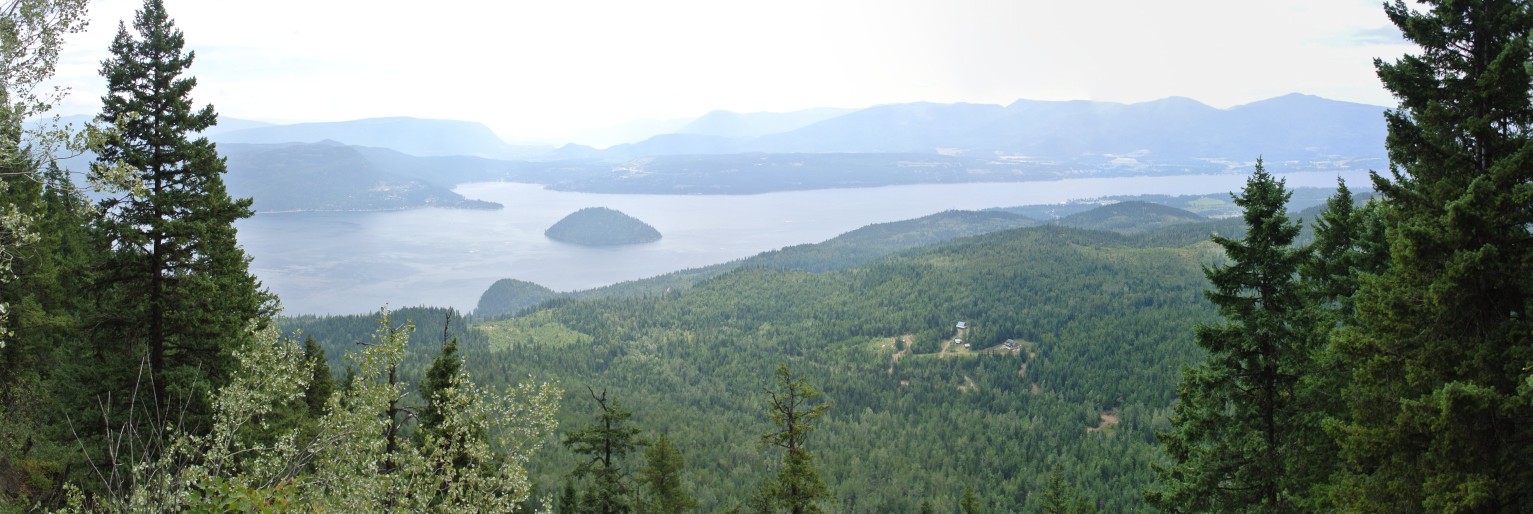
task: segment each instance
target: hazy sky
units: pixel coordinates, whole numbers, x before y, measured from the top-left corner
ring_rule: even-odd
[[[1008,103],[1016,99],[1081,99],[1133,102],[1183,95],[1222,108],[1292,92],[1381,105],[1394,104],[1372,73],[1373,57],[1393,58],[1408,50],[1383,14],[1380,0],[919,0],[643,0],[266,0],[258,1],[164,0],[197,58],[190,72],[198,78],[197,101],[213,103],[221,115],[271,121],[330,121],[390,115],[482,121],[508,139],[555,141],[570,133],[634,120],[694,117],[715,109],[749,112],[861,106],[908,101]],[[105,82],[96,74],[120,19],[130,21],[141,0],[93,0],[91,31],[71,39],[58,78],[75,91],[62,112],[94,113]]]

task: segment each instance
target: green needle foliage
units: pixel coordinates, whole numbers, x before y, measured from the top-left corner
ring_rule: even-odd
[[[1352,373],[1345,394],[1349,414],[1334,427],[1346,466],[1334,498],[1348,510],[1375,512],[1533,512],[1533,384],[1529,383],[1533,360],[1533,242],[1533,104],[1529,66],[1533,15],[1527,3],[1502,0],[1431,0],[1417,8],[1398,1],[1384,6],[1389,17],[1420,51],[1374,65],[1382,82],[1401,102],[1387,114],[1390,174],[1374,177],[1375,187],[1388,205],[1381,220],[1390,245],[1386,270],[1361,280],[1355,302],[1357,326],[1342,329],[1335,339],[1342,365]]]
[[[977,499],[974,494],[972,486],[965,484],[964,492],[959,504],[961,514],[979,514],[980,510]]]
[[[445,414],[441,409],[437,393],[450,387],[452,379],[462,370],[462,359],[458,354],[457,339],[448,341],[442,346],[441,353],[432,363],[426,374],[426,378],[421,387],[421,396],[425,398],[427,402],[422,408],[419,416],[420,424],[423,430],[430,431],[440,426]]]
[[[629,425],[628,420],[632,413],[626,410],[615,400],[608,400],[605,390],[599,395],[591,390],[591,396],[597,403],[601,411],[595,423],[565,436],[563,443],[578,455],[584,456],[588,459],[577,466],[574,475],[579,478],[589,477],[593,487],[582,495],[581,511],[594,514],[622,514],[634,510],[631,480],[624,462],[626,456],[641,445],[638,436],[640,430]]]
[[[309,416],[316,419],[322,415],[329,398],[336,391],[336,385],[329,366],[324,357],[323,350],[317,345],[312,337],[306,337],[304,344],[304,359],[310,366],[311,376],[305,398]]]
[[[831,406],[825,403],[811,404],[821,393],[801,377],[795,377],[786,365],[780,365],[775,373],[776,387],[770,391],[769,417],[780,429],[763,436],[763,441],[784,450],[783,464],[770,488],[770,495],[776,505],[792,514],[815,514],[825,512],[823,504],[831,497],[829,490],[818,474],[813,462],[813,454],[806,449],[807,437],[815,428],[814,424]]]
[[[1247,231],[1244,239],[1213,238],[1224,250],[1230,264],[1204,268],[1213,289],[1205,293],[1227,322],[1197,327],[1196,342],[1210,353],[1206,361],[1184,370],[1172,419],[1173,431],[1160,435],[1174,464],[1161,472],[1162,489],[1150,493],[1149,500],[1164,510],[1195,512],[1297,512],[1292,492],[1305,489],[1290,471],[1288,462],[1300,452],[1295,437],[1319,427],[1304,427],[1303,405],[1295,396],[1295,384],[1310,368],[1310,341],[1303,322],[1304,298],[1300,293],[1297,271],[1307,254],[1292,245],[1301,228],[1288,215],[1285,205],[1290,195],[1283,182],[1267,173],[1258,159],[1254,172],[1234,202],[1243,208]]]
[[[182,50],[184,39],[159,0],[147,0],[136,16],[132,32],[121,24],[101,70],[108,88],[98,120],[117,125],[100,148],[93,170],[98,175],[118,166],[126,166],[139,186],[102,201],[101,247],[106,249],[93,288],[98,296],[96,316],[91,322],[95,361],[88,364],[91,392],[80,413],[96,412],[98,397],[109,412],[92,416],[106,423],[88,432],[98,433],[127,424],[152,452],[160,429],[170,423],[202,430],[211,425],[210,393],[228,381],[234,365],[233,350],[250,342],[249,323],[265,324],[275,309],[275,298],[263,290],[248,269],[249,259],[237,243],[234,221],[251,216],[250,199],[231,199],[223,184],[224,163],[209,140],[193,135],[215,125],[217,117],[211,106],[194,109],[191,96],[197,80],[183,75],[193,62],[193,54]]]
[[[1060,469],[1056,466],[1049,475],[1046,487],[1042,494],[1043,498],[1042,514],[1095,514],[1097,511],[1089,501],[1083,498],[1079,498],[1076,491],[1065,481]]]
[[[647,489],[649,495],[643,511],[647,513],[662,514],[679,514],[692,511],[698,504],[685,490],[681,475],[685,462],[680,451],[671,443],[668,437],[663,434],[645,449],[646,465],[640,470],[640,479]]]

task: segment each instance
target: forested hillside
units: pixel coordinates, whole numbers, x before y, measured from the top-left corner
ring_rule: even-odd
[[[954,506],[967,485],[992,512],[1035,511],[1053,468],[1106,511],[1143,510],[1138,488],[1151,482],[1155,431],[1165,431],[1178,367],[1197,358],[1187,325],[1211,318],[1199,266],[1219,259],[1203,237],[1162,246],[1108,233],[1044,226],[970,237],[844,270],[821,273],[744,266],[687,289],[657,296],[564,301],[516,318],[474,326],[473,336],[453,330],[474,376],[491,382],[529,376],[558,380],[567,392],[559,417],[562,434],[586,424],[596,409],[584,389],[605,390],[634,412],[633,423],[650,436],[666,434],[687,459],[685,474],[705,512],[742,504],[773,469],[757,441],[769,428],[761,392],[776,366],[784,363],[822,389],[832,408],[811,440],[823,473],[844,512],[914,512],[922,500]],[[542,491],[552,495],[578,462],[573,454],[551,443],[530,463]],[[321,319],[295,320],[334,354],[370,329],[366,317],[351,317],[349,332]],[[438,321],[418,320],[435,326],[419,329],[422,355],[434,354],[441,334]],[[395,315],[441,318],[442,314],[410,310]],[[417,357],[403,369],[421,369],[425,357]]]

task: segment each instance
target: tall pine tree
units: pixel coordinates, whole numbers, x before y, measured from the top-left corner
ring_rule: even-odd
[[[593,514],[625,514],[634,510],[631,479],[623,463],[629,454],[641,446],[638,436],[640,430],[630,425],[628,419],[633,413],[622,408],[616,399],[609,401],[605,390],[599,395],[591,390],[591,396],[601,410],[596,422],[566,435],[562,443],[576,453],[588,459],[578,465],[574,472],[574,477],[591,477],[591,488],[581,496],[581,511]]]
[[[1527,3],[1509,0],[1427,0],[1420,11],[1400,1],[1384,6],[1389,17],[1420,50],[1391,62],[1375,61],[1379,77],[1401,104],[1386,114],[1391,173],[1374,177],[1375,186],[1388,205],[1382,220],[1389,243],[1387,269],[1375,276],[1363,276],[1355,302],[1357,327],[1343,328],[1334,340],[1345,368],[1352,371],[1346,394],[1349,415],[1334,428],[1347,468],[1334,497],[1347,509],[1380,512],[1533,512],[1533,389],[1528,382],[1533,363],[1533,198],[1533,106],[1529,66],[1533,13]]]
[[[147,0],[134,19],[133,34],[121,24],[101,69],[108,88],[98,120],[116,126],[99,149],[93,174],[126,167],[140,186],[101,202],[104,218],[99,233],[109,251],[93,289],[98,296],[98,319],[91,321],[95,379],[91,384],[109,410],[101,430],[121,428],[131,411],[135,420],[127,425],[157,432],[168,424],[207,425],[208,395],[227,380],[233,365],[231,350],[251,340],[251,322],[265,323],[274,311],[275,301],[248,271],[249,259],[237,244],[234,221],[251,216],[250,199],[231,199],[224,186],[225,164],[212,143],[196,134],[213,126],[218,118],[211,106],[193,108],[191,96],[197,80],[183,75],[193,62],[194,54],[182,51],[184,39],[159,0]],[[154,446],[152,433],[138,433],[144,448]]]
[[[815,421],[831,408],[830,404],[815,402],[822,394],[800,376],[796,378],[786,365],[780,365],[774,375],[775,388],[768,391],[770,396],[768,416],[778,429],[763,436],[763,442],[784,450],[783,463],[775,481],[770,484],[769,492],[772,502],[791,514],[818,514],[826,511],[823,504],[832,498],[829,489],[820,477],[813,463],[813,455],[807,448],[807,438],[815,427]]]
[[[1206,361],[1184,370],[1173,415],[1173,431],[1160,435],[1174,464],[1161,472],[1161,488],[1149,494],[1149,500],[1162,509],[1175,512],[1298,512],[1293,496],[1309,486],[1296,483],[1288,464],[1301,453],[1295,437],[1318,426],[1305,427],[1302,407],[1295,397],[1295,386],[1309,367],[1311,339],[1306,333],[1297,271],[1307,254],[1292,245],[1300,230],[1298,223],[1290,219],[1285,206],[1291,194],[1282,181],[1268,174],[1259,159],[1254,172],[1234,202],[1243,208],[1247,234],[1239,240],[1216,236],[1213,240],[1223,248],[1230,264],[1204,269],[1214,289],[1205,293],[1227,322],[1197,328],[1196,343],[1210,353]]]

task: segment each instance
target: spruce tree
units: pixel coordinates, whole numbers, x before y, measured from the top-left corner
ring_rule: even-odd
[[[645,449],[646,464],[640,471],[640,481],[648,489],[648,499],[642,511],[648,514],[678,514],[689,512],[697,506],[697,502],[685,491],[680,473],[686,464],[680,452],[665,435],[662,435]]]
[[[1379,78],[1401,103],[1386,114],[1390,168],[1388,176],[1374,175],[1375,187],[1388,205],[1381,220],[1389,244],[1386,269],[1375,276],[1363,276],[1355,301],[1357,326],[1341,329],[1334,342],[1350,378],[1346,393],[1348,416],[1334,428],[1345,462],[1345,474],[1333,496],[1348,510],[1385,512],[1533,512],[1533,371],[1533,178],[1533,108],[1529,64],[1533,15],[1527,3],[1508,0],[1428,0],[1420,11],[1399,1],[1384,6],[1389,17],[1420,50],[1390,62],[1375,61]]]
[[[437,393],[451,387],[453,379],[458,375],[462,368],[462,360],[457,353],[457,342],[455,338],[443,344],[440,354],[428,368],[425,381],[421,384],[421,395],[427,402],[421,409],[419,418],[422,429],[428,431],[434,430],[441,425],[444,415],[441,408]]]
[[[629,425],[628,420],[632,413],[622,408],[616,400],[608,400],[605,390],[599,395],[591,391],[591,395],[601,410],[596,423],[566,435],[562,443],[579,455],[587,457],[586,461],[579,464],[573,475],[577,477],[591,477],[592,487],[581,496],[581,511],[594,514],[623,514],[634,510],[631,479],[623,463],[627,455],[640,446],[638,435],[640,430]]]
[[[111,56],[100,66],[108,88],[98,120],[115,126],[98,150],[93,174],[126,167],[139,185],[100,203],[104,214],[99,233],[108,251],[93,288],[100,309],[92,323],[96,377],[91,383],[104,403],[112,392],[105,428],[119,426],[129,409],[141,409],[133,425],[156,432],[169,424],[208,425],[208,395],[228,380],[232,350],[251,341],[252,323],[265,324],[275,308],[275,299],[261,288],[248,269],[249,259],[237,244],[234,221],[251,216],[250,199],[231,199],[224,186],[225,164],[212,143],[196,134],[213,126],[218,118],[212,107],[193,108],[191,96],[197,80],[183,75],[193,62],[194,53],[182,51],[184,39],[159,0],[146,0],[134,19],[132,34],[122,23],[110,47]],[[154,435],[141,432],[135,436],[152,448]]]
[[[9,187],[0,187],[0,203],[27,217],[31,237],[23,244],[11,247],[10,275],[0,288],[0,302],[8,306],[8,315],[0,319],[0,332],[4,332],[9,343],[0,347],[0,505],[5,498],[20,499],[45,497],[46,491],[27,492],[25,485],[63,480],[59,464],[68,462],[76,449],[56,406],[77,384],[63,366],[70,361],[64,349],[77,339],[80,332],[79,314],[84,308],[82,279],[88,266],[84,228],[89,214],[88,204],[63,171],[50,162],[41,173],[0,174],[0,182],[10,182]],[[2,463],[31,462],[37,465],[13,467]]]
[[[13,268],[23,256],[19,254],[45,232],[33,225],[36,213],[28,213],[26,205],[33,200],[7,191],[16,185],[25,188],[41,183],[40,172],[60,146],[82,151],[84,141],[44,120],[41,129],[23,129],[24,122],[36,123],[68,89],[48,88],[45,84],[52,79],[66,35],[84,30],[88,21],[86,0],[11,0],[0,4],[0,289],[25,288],[23,284],[14,283],[17,277]],[[9,345],[13,324],[7,321],[12,310],[19,307],[0,297],[0,351]]]
[[[323,414],[329,399],[336,389],[335,381],[323,351],[310,335],[304,341],[304,359],[309,364],[311,371],[311,376],[308,387],[304,396],[308,409],[308,413],[311,418],[317,419]]]
[[[1323,310],[1334,314],[1333,319],[1350,317],[1352,310],[1351,301],[1357,287],[1357,271],[1360,266],[1360,255],[1356,247],[1361,236],[1362,212],[1355,208],[1355,198],[1344,182],[1338,178],[1338,186],[1335,194],[1327,200],[1326,207],[1313,223],[1315,240],[1311,245],[1313,257],[1302,264],[1299,271],[1312,304]]]
[[[1314,428],[1295,399],[1295,385],[1310,366],[1310,336],[1304,331],[1303,302],[1296,274],[1306,253],[1292,246],[1300,228],[1287,214],[1286,204],[1291,194],[1282,181],[1268,174],[1259,159],[1254,172],[1234,202],[1244,209],[1246,236],[1239,240],[1216,236],[1212,239],[1224,249],[1229,264],[1204,268],[1213,289],[1205,294],[1227,321],[1196,328],[1196,343],[1210,354],[1204,362],[1183,370],[1172,420],[1173,430],[1160,436],[1174,464],[1160,471],[1161,488],[1148,494],[1148,500],[1163,510],[1179,512],[1296,512],[1293,495],[1309,488],[1289,472],[1289,463],[1300,454],[1296,436]]]
[[[972,486],[966,484],[964,488],[964,493],[960,500],[959,505],[961,514],[979,514],[980,510],[977,497],[975,497]]]
[[[1041,513],[1046,514],[1095,514],[1097,511],[1094,505],[1084,498],[1079,497],[1075,489],[1065,482],[1061,469],[1057,464],[1049,475],[1042,497]]]
[[[572,478],[566,477],[560,494],[556,501],[554,512],[557,514],[579,514],[580,497],[576,489]]]
[[[1339,467],[1335,441],[1322,428],[1326,420],[1341,416],[1345,409],[1340,392],[1345,386],[1347,372],[1338,361],[1329,343],[1332,334],[1339,328],[1353,324],[1353,299],[1360,275],[1376,270],[1375,260],[1369,255],[1371,242],[1370,220],[1374,220],[1380,204],[1372,202],[1362,209],[1357,208],[1356,199],[1343,181],[1339,179],[1336,193],[1327,200],[1326,206],[1313,223],[1314,241],[1309,247],[1310,257],[1301,264],[1299,271],[1300,284],[1306,305],[1311,366],[1296,386],[1295,400],[1300,410],[1298,428],[1294,434],[1294,451],[1287,471],[1305,490],[1291,491],[1297,505],[1308,511],[1328,511],[1334,508],[1326,491]]]

